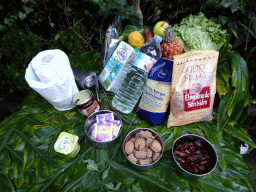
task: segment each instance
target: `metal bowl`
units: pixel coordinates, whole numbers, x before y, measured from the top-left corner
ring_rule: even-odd
[[[179,137],[175,140],[172,147],[172,156],[174,164],[177,170],[181,175],[190,179],[196,179],[201,178],[211,173],[215,168],[217,164],[217,155],[216,151],[210,142],[204,138],[196,135],[190,134]],[[209,162],[210,168],[199,174],[192,173],[182,168],[176,160],[174,156],[174,151],[178,145],[187,141],[190,142],[197,140],[197,139],[201,142],[206,152],[210,158]]]
[[[123,145],[123,152],[127,159],[133,168],[134,167],[136,169],[141,170],[143,171],[152,169],[154,167],[158,164],[160,159],[161,159],[162,155],[163,155],[164,147],[161,137],[154,131],[150,129],[146,128],[138,128],[134,130],[129,133],[128,134],[124,140]],[[162,150],[161,155],[158,160],[149,165],[142,165],[136,164],[129,160],[125,152],[125,143],[131,139],[133,137],[139,132],[142,130],[145,131],[147,130],[151,132],[156,139],[161,145],[162,146]]]
[[[119,140],[119,139],[122,129],[123,126],[121,118],[115,113],[111,111],[107,110],[102,110],[97,112],[96,112],[89,116],[85,122],[84,128],[86,135],[87,141],[93,146],[99,148],[109,148],[114,146]],[[113,113],[114,115],[114,120],[119,120],[121,122],[121,126],[118,134],[116,138],[110,141],[106,142],[101,142],[91,139],[90,137],[92,130],[92,128],[93,124],[97,123],[97,121],[96,116],[100,114],[104,114],[106,113]]]

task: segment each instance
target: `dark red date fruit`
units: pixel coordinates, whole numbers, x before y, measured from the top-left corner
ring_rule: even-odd
[[[201,148],[202,147],[202,143],[198,140],[197,141],[196,139],[195,144],[198,148]]]
[[[195,174],[199,173],[199,169],[196,167],[194,167],[194,173],[197,173]]]
[[[196,149],[193,145],[192,147],[190,147],[189,151],[191,152],[189,153],[193,153],[197,150]]]
[[[183,164],[187,163],[186,162],[185,160],[179,157],[177,157],[176,160]]]

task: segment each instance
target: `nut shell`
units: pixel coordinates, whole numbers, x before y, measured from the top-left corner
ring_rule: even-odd
[[[145,146],[146,142],[144,138],[137,138],[135,141],[135,148],[139,150],[143,150]]]
[[[150,149],[154,151],[155,152],[160,153],[162,151],[162,147],[160,143],[156,140],[154,140],[150,145]]]
[[[141,159],[145,159],[147,156],[147,152],[143,151],[135,151],[134,155],[135,155],[136,158]]]
[[[125,153],[129,155],[129,154],[133,153],[134,149],[134,143],[132,141],[128,141],[125,145]]]
[[[148,159],[140,159],[139,162],[140,165],[149,165],[153,162],[151,158],[146,158]]]
[[[152,158],[154,162],[158,160],[160,158],[161,154],[162,153],[154,153],[153,157]]]
[[[153,156],[153,151],[152,150],[148,148],[147,151],[147,157],[150,158]]]
[[[133,155],[135,154],[130,154],[130,156],[129,154],[127,158],[132,162],[136,164],[137,162],[137,160],[135,156]]]

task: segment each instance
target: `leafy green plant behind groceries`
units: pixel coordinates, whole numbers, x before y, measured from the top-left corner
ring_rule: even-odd
[[[226,30],[222,29],[221,30],[221,25],[217,24],[212,21],[207,19],[201,11],[198,15],[190,15],[182,20],[179,24],[174,25],[174,34],[177,39],[182,43],[184,51],[187,52],[191,50],[214,50],[219,51],[222,46],[224,45],[226,38]]]

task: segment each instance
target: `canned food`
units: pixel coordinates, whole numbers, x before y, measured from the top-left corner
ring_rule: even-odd
[[[77,141],[78,141],[78,136],[65,132],[61,132],[56,142],[55,143],[54,147],[55,151],[65,155],[72,156],[72,157],[76,156],[80,149],[80,146]]]
[[[73,97],[73,103],[76,105],[80,112],[84,117],[88,117],[89,116],[95,112],[98,112],[100,109],[100,105],[97,100],[96,98],[90,90],[82,90]]]

